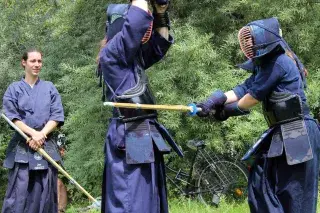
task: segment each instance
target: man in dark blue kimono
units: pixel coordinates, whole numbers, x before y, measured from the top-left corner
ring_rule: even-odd
[[[115,213],[136,213],[140,212],[157,213],[164,213],[168,212],[167,194],[163,158],[163,154],[169,152],[170,148],[165,144],[164,139],[182,156],[181,152],[167,131],[157,120],[157,112],[150,110],[118,109],[114,108],[105,143],[105,164],[103,181],[102,204],[102,212]],[[133,0],[130,5],[120,4],[113,4],[108,7],[107,34],[107,43],[100,53],[99,66],[103,74],[104,80],[107,87],[106,95],[109,101],[119,102],[149,104],[156,104],[149,87],[145,70],[163,58],[173,42],[172,38],[169,34],[169,20],[167,10],[168,2],[164,0],[156,0],[153,6],[153,16],[148,10],[148,2],[143,0]]]
[[[240,47],[249,60],[239,66],[253,73],[244,83],[237,86],[231,91],[224,93],[220,90],[216,91],[204,102],[197,105],[204,110],[197,115],[204,117],[209,115],[211,110],[216,109],[214,117],[218,120],[222,121],[227,119],[231,116],[244,115],[249,113],[248,109],[262,101],[264,116],[270,128],[264,133],[258,141],[247,153],[242,159],[245,160],[254,157],[253,165],[250,173],[248,189],[250,211],[254,213],[315,213],[317,204],[319,161],[320,134],[317,122],[310,116],[304,91],[305,86],[305,75],[306,71],[300,61],[282,37],[279,24],[276,18],[253,21],[239,31]]]
[[[64,120],[64,115],[60,96],[56,88],[51,82],[40,80],[38,76],[41,70],[42,64],[42,55],[37,49],[30,49],[23,55],[22,62],[25,72],[25,76],[20,81],[10,84],[3,97],[3,106],[4,114],[11,120],[24,132],[32,139],[26,143],[25,139],[16,132],[10,142],[6,152],[6,157],[4,163],[4,167],[9,168],[9,181],[2,209],[2,213],[16,212],[17,213],[49,213],[58,212],[57,199],[57,170],[53,167],[39,154],[35,150],[43,146],[44,150],[57,162],[61,160],[55,141],[51,137],[50,132],[56,127],[63,124]]]

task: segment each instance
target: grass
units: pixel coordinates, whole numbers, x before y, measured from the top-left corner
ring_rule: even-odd
[[[222,200],[218,207],[206,206],[196,200],[188,199],[184,198],[181,198],[177,199],[171,200],[169,204],[170,208],[170,213],[213,213],[211,212],[220,213],[246,213],[250,212],[246,201],[240,204],[232,203],[233,204],[227,203]]]
[[[178,198],[174,198],[169,200],[169,203],[170,213],[224,213],[246,213],[250,212],[248,205],[246,200],[242,203],[226,203],[223,199],[220,203],[218,207],[206,206],[194,199],[190,199],[182,197]],[[78,213],[80,212],[76,209],[79,209],[79,205],[78,207],[74,206],[72,206],[65,212],[70,213]],[[318,197],[317,212],[320,212],[320,208],[319,195]],[[85,213],[99,213],[99,211],[88,211]],[[82,207],[84,206],[86,205],[82,205]]]
[[[169,199],[169,203],[170,213],[213,213],[211,212],[220,213],[246,213],[250,212],[246,201],[240,204],[233,203],[231,204],[226,202],[222,200],[218,207],[207,206],[198,201],[194,199],[190,199],[182,197],[180,198]],[[77,206],[72,206],[65,212],[70,213],[77,213],[82,211],[77,210],[81,207]],[[86,211],[86,213],[97,213],[100,211],[96,211],[92,210],[90,211]],[[82,205],[82,207],[84,206],[86,205]]]

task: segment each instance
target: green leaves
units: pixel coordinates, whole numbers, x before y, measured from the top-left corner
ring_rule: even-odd
[[[103,148],[108,121],[111,116],[110,109],[102,107],[101,97],[102,93],[95,75],[95,58],[98,51],[98,43],[105,35],[105,5],[112,1],[84,0],[72,1],[1,1],[0,6],[0,95],[3,95],[8,85],[22,76],[23,72],[20,66],[20,55],[25,46],[40,46],[44,53],[44,67],[40,78],[52,81],[57,87],[62,97],[66,115],[65,125],[61,130],[67,135],[68,145],[65,162],[66,169],[78,182],[95,195],[100,195],[102,172],[104,159]],[[319,112],[320,101],[319,73],[320,53],[318,36],[320,32],[320,5],[300,0],[282,1],[255,1],[251,0],[231,1],[214,0],[192,1],[174,0],[169,11],[172,18],[172,32],[176,40],[165,59],[148,70],[151,86],[159,104],[185,104],[205,100],[215,89],[229,90],[244,80],[249,75],[244,71],[237,69],[233,66],[244,61],[244,56],[240,50],[237,38],[238,29],[254,20],[275,16],[279,18],[284,37],[305,65],[310,74],[308,78],[309,84],[307,93],[310,106],[314,115]],[[233,118],[221,123],[210,119],[202,119],[177,112],[159,111],[159,119],[175,137],[178,143],[184,148],[187,140],[194,139],[204,139],[211,148],[221,153],[238,156],[244,153],[247,149],[267,127],[261,113],[260,107],[256,107],[248,116]],[[3,161],[5,149],[9,141],[11,132],[4,123],[0,120],[0,162]],[[68,186],[73,198],[82,198],[80,192]],[[0,181],[5,181],[5,171],[0,168]],[[124,3],[118,0],[111,3]]]

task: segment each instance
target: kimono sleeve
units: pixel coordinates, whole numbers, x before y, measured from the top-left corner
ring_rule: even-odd
[[[270,92],[275,88],[282,78],[284,76],[285,72],[283,68],[279,65],[279,64],[275,63],[268,66],[266,69],[262,69],[258,72],[252,85],[248,90],[248,92],[251,96],[260,101],[263,101]]]
[[[151,66],[161,60],[165,55],[174,41],[173,37],[169,34],[169,39],[167,40],[163,37],[156,31],[154,31],[152,36],[149,41],[145,44],[143,46],[143,57],[145,65],[145,69],[149,68]]]
[[[51,82],[51,87],[50,92],[51,96],[50,111],[50,115],[49,120],[52,120],[58,122],[58,126],[62,126],[64,123],[64,112],[62,104],[60,95],[54,85]]]
[[[248,78],[246,79],[244,83],[241,84],[236,86],[233,90],[236,95],[238,99],[240,99],[246,94],[247,94],[248,89],[249,89],[254,81],[255,75],[253,74]]]
[[[153,19],[153,17],[145,11],[135,6],[131,6],[129,10],[125,21],[121,31],[114,36],[107,44],[100,54],[100,61],[107,62],[114,59],[118,62],[123,64],[127,66],[128,64],[132,63],[138,51],[141,46],[141,41]]]
[[[18,95],[15,91],[14,86],[14,84],[11,84],[7,89],[3,97],[3,107],[4,113],[11,121],[16,120],[22,120],[22,118],[18,110]]]

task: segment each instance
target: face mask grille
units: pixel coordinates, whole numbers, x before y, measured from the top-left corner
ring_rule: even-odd
[[[254,42],[253,38],[251,34],[251,31],[249,26],[244,26],[246,27],[241,28],[238,34],[238,38],[240,45],[241,50],[242,50],[246,57],[250,59],[254,57],[255,55],[253,48],[254,44]]]

